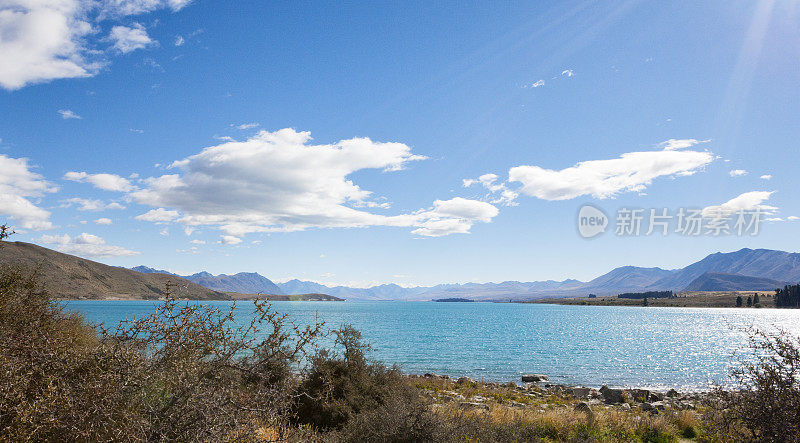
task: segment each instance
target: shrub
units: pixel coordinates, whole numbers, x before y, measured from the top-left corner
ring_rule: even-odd
[[[732,371],[733,380],[741,387],[736,391],[717,389],[711,399],[706,418],[711,429],[720,439],[734,441],[785,442],[800,442],[800,377],[800,339],[792,336],[781,330],[769,333],[757,330],[752,330],[750,342],[754,355],[754,360],[744,362]]]
[[[302,361],[305,347],[320,334],[321,324],[303,329],[286,324],[286,315],[276,313],[266,301],[255,301],[252,320],[244,326],[236,327],[234,318],[235,304],[226,312],[196,304],[178,302],[168,297],[153,314],[141,319],[122,323],[113,334],[105,334],[107,340],[117,344],[134,346],[145,357],[142,361],[143,370],[136,382],[146,387],[140,394],[138,405],[148,418],[147,439],[190,440],[218,439],[235,432],[253,436],[258,427],[282,427],[292,404],[291,391],[296,381],[291,368]],[[261,339],[262,331],[269,333]]]
[[[233,321],[234,306],[226,313],[197,304],[177,302],[168,298],[152,315],[122,324],[112,332],[102,330],[99,335],[77,315],[66,312],[38,287],[34,274],[13,268],[2,268],[0,274],[0,435],[12,441],[60,441],[251,440],[266,429],[285,438],[294,387],[297,383],[297,367],[305,357],[304,349],[320,334],[321,324],[303,328],[291,326],[264,301],[255,301],[251,323],[235,328]]]
[[[135,353],[105,345],[79,315],[64,313],[36,284],[35,274],[27,274],[19,269],[6,267],[0,270],[0,380],[0,434],[17,441],[36,440],[107,440],[136,433],[136,428],[142,425],[140,418],[131,408],[134,391],[131,382],[136,376],[140,360]]]
[[[390,402],[402,400],[412,404],[417,400],[418,394],[406,381],[396,367],[389,368],[380,363],[368,360],[365,353],[370,349],[361,339],[361,334],[351,326],[345,326],[334,332],[335,342],[333,350],[322,350],[312,357],[310,367],[298,389],[298,398],[295,417],[298,423],[308,424],[323,430],[341,428],[349,419],[362,412],[380,409]]]

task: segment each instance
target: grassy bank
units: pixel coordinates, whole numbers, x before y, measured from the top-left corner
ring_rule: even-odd
[[[650,298],[646,301],[648,306],[657,307],[718,307],[737,308],[737,298],[742,297],[743,301],[759,293],[760,299],[760,307],[774,307],[774,301],[771,293],[763,291],[692,291],[677,293],[675,298]],[[537,303],[567,305],[613,306],[643,306],[643,300],[617,298],[612,296],[594,298],[584,297],[562,298],[551,298],[526,301],[520,303]],[[746,304],[739,308],[747,308]]]

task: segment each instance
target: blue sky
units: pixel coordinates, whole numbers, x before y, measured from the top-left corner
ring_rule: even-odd
[[[619,265],[681,267],[710,253],[752,246],[797,251],[800,205],[796,196],[800,107],[800,1],[616,2],[407,2],[334,5],[310,2],[223,2],[173,0],[53,1],[11,0],[0,3],[0,220],[17,227],[17,238],[118,266],[146,265],[183,273],[256,271],[276,280],[294,278],[358,286],[391,282],[406,285],[450,282],[592,278]],[[617,236],[611,231],[589,241],[577,235],[576,213],[587,202],[612,215],[620,208],[704,208],[726,204],[733,209],[764,209],[766,220],[757,236]]]

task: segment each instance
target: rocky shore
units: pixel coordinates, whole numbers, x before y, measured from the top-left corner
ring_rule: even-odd
[[[663,391],[644,389],[617,389],[604,386],[597,388],[551,384],[547,376],[539,374],[529,374],[522,376],[521,383],[511,382],[501,383],[477,381],[464,376],[453,380],[449,376],[427,373],[423,375],[412,375],[408,376],[423,390],[424,394],[432,398],[435,404],[456,404],[460,409],[489,411],[490,405],[517,408],[536,408],[541,412],[554,407],[559,408],[571,407],[575,410],[590,414],[595,409],[601,408],[606,409],[611,408],[623,411],[640,411],[655,415],[667,411],[696,410],[710,394],[702,392],[679,392],[674,389]]]

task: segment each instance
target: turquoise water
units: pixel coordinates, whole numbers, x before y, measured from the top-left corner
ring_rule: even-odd
[[[776,325],[800,335],[800,310],[567,306],[531,304],[397,302],[274,302],[273,307],[280,312],[286,312],[296,324],[313,323],[317,317],[330,328],[352,323],[373,347],[373,356],[387,363],[396,363],[410,373],[432,372],[495,381],[519,381],[521,373],[543,373],[549,375],[552,382],[597,387],[601,385],[664,388],[673,387],[690,390],[707,389],[713,382],[724,382],[737,352],[746,351],[746,335],[738,329],[751,325],[769,328]],[[88,320],[113,326],[122,319],[143,316],[153,311],[154,303],[147,301],[70,301],[67,308],[82,311]],[[238,302],[237,321],[246,321],[252,313],[252,304]],[[226,310],[230,302],[203,302]]]

